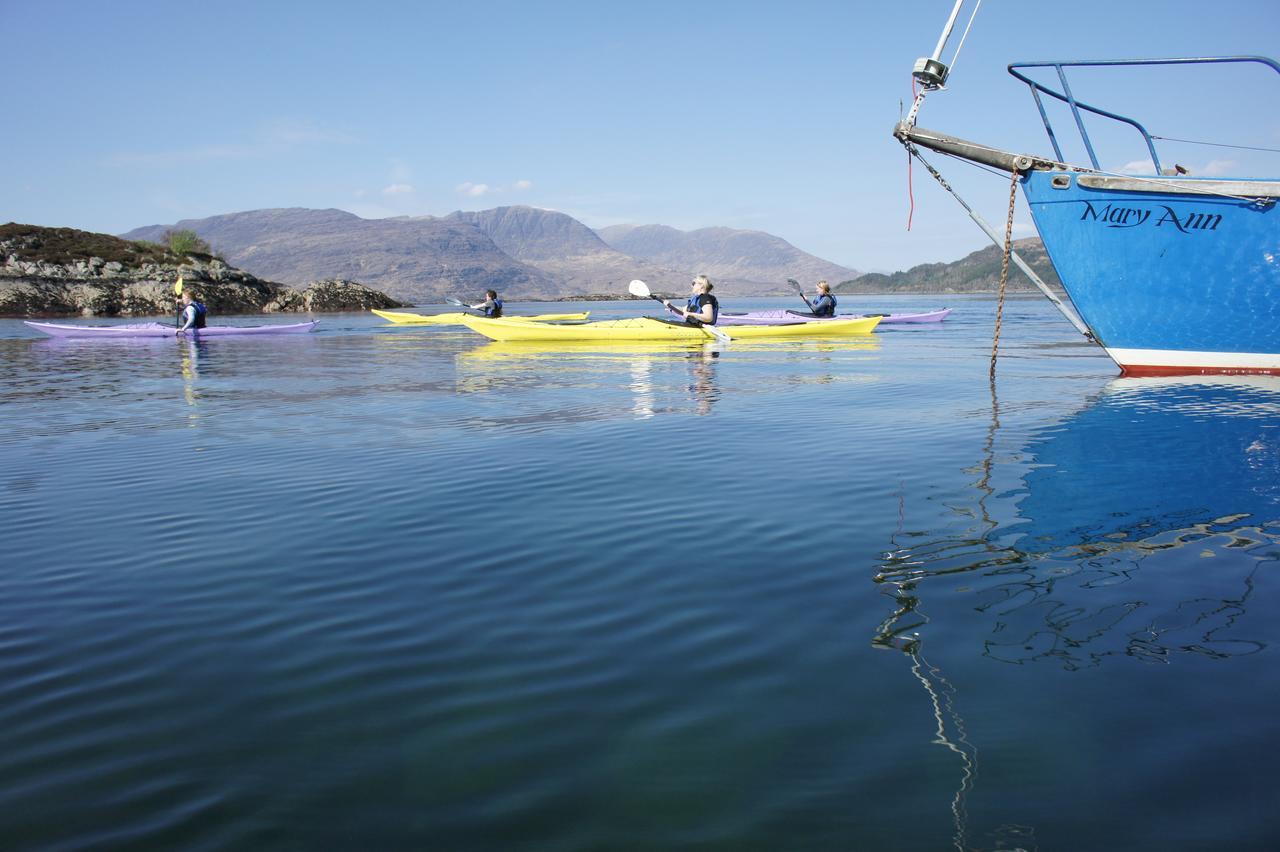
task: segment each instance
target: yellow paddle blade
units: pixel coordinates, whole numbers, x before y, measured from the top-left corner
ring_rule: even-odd
[[[175,295],[181,295],[183,288],[183,280],[181,275],[177,280],[174,286],[174,291]]]

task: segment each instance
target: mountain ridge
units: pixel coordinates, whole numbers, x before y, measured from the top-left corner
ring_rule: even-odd
[[[988,245],[955,261],[919,264],[908,269],[892,273],[869,273],[838,284],[834,289],[839,293],[970,293],[997,291],[1003,252],[1002,246]],[[1013,241],[1013,249],[1052,288],[1062,294],[1060,281],[1039,237],[1031,237]],[[1036,290],[1035,285],[1018,266],[1010,261],[1007,288],[1015,292]]]
[[[782,238],[762,232],[715,226],[685,232],[665,225],[615,225],[594,229],[567,214],[518,204],[479,211],[458,210],[446,215],[368,219],[334,208],[268,208],[136,228],[122,237],[160,241],[167,230],[193,230],[236,266],[261,277],[295,286],[311,280],[336,278],[359,281],[400,300],[421,304],[495,289],[508,298],[538,300],[625,295],[627,281],[638,277],[661,291],[682,293],[695,274],[709,274],[719,295],[742,297],[790,294],[787,278],[799,279],[806,288],[824,278],[843,293],[979,292],[997,289],[1000,249],[990,245],[953,262],[920,264],[894,273],[864,273],[809,255]],[[1049,282],[1058,280],[1038,238],[1016,241],[1020,253]],[[1031,289],[1031,283],[1018,270],[1009,277],[1012,289]]]
[[[717,226],[684,231],[665,225],[645,225],[623,224],[596,229],[596,233],[609,245],[632,256],[667,266],[686,266],[715,280],[750,281],[773,285],[790,277],[814,282],[824,279],[834,282],[858,277],[857,270],[827,261],[804,252],[782,238],[760,231],[743,230]]]
[[[186,229],[196,232],[235,265],[265,278],[293,285],[312,279],[339,278],[363,281],[395,297],[416,302],[437,301],[460,292],[481,292],[490,286],[517,297],[552,297],[559,295],[554,280],[545,273],[502,252],[482,230],[467,222],[432,217],[369,220],[337,209],[275,208],[234,213],[139,228],[120,235],[125,239],[158,240],[167,229]]]

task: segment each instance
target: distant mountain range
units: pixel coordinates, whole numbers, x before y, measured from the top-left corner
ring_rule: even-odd
[[[609,227],[597,232],[564,213],[517,205],[477,212],[457,212],[441,217],[402,217],[368,220],[340,210],[294,208],[255,210],[138,228],[120,236],[127,239],[159,241],[167,230],[194,230],[230,263],[267,279],[297,286],[316,279],[339,278],[359,281],[405,301],[424,303],[492,288],[512,298],[547,298],[601,294],[622,295],[629,280],[639,277],[655,289],[683,294],[693,274],[711,275],[719,293],[743,296],[785,293],[785,277],[846,279],[856,271],[818,259],[767,233],[718,228],[685,232],[659,225]]]
[[[553,277],[502,252],[482,230],[464,221],[431,218],[417,219],[403,218],[368,220],[337,209],[284,208],[247,211],[136,229],[121,236],[127,239],[160,241],[167,230],[194,230],[233,266],[253,271],[260,278],[298,286],[312,280],[334,278],[356,280],[410,302],[440,301],[443,296],[472,293],[491,287],[517,295],[548,298],[560,294]]]
[[[301,288],[312,281],[338,278],[361,282],[408,303],[439,303],[445,296],[476,296],[491,286],[507,298],[544,299],[599,295],[622,296],[631,278],[644,279],[655,291],[683,294],[693,274],[708,274],[722,296],[790,295],[787,278],[799,279],[807,288],[821,278],[830,281],[839,293],[973,292],[996,289],[1001,252],[992,245],[951,264],[923,264],[902,272],[863,274],[806,253],[780,238],[763,232],[716,227],[684,231],[662,225],[615,225],[594,230],[566,214],[522,205],[471,212],[458,211],[444,216],[365,219],[342,210],[294,208],[255,210],[139,228],[122,235],[125,239],[161,241],[166,231],[184,229],[198,233],[229,263],[261,278]],[[1019,252],[1050,282],[1058,281],[1038,239],[1018,241]],[[1032,285],[1015,266],[1009,280],[1013,289],[1028,289]]]
[[[692,270],[709,276],[714,280],[750,280],[784,284],[788,277],[811,283],[824,279],[833,284],[859,276],[855,270],[832,263],[802,252],[781,238],[763,232],[714,227],[685,231],[661,225],[617,225],[598,229],[600,238],[614,248],[631,256],[665,266]]]

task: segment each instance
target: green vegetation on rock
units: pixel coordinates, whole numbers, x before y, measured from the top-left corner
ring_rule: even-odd
[[[871,273],[841,283],[834,288],[837,293],[857,294],[920,293],[933,292],[948,293],[995,292],[998,288],[1003,250],[993,245],[974,252],[955,262],[922,264],[893,274]],[[1060,281],[1038,237],[1014,241],[1014,249],[1048,285],[1060,290]],[[1011,260],[1009,270],[1008,289],[1012,291],[1027,291],[1035,289],[1033,283]]]
[[[0,244],[4,244],[6,256],[13,256],[20,261],[65,265],[97,258],[107,263],[115,262],[128,266],[139,266],[146,263],[169,264],[181,262],[181,257],[165,247],[146,240],[127,240],[101,233],[87,232],[70,228],[51,228],[11,222],[0,226]]]

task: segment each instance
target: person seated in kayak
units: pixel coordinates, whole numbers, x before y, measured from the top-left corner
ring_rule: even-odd
[[[687,323],[694,325],[714,325],[718,319],[719,311],[718,299],[710,294],[714,284],[704,275],[700,275],[691,282],[692,293],[684,308],[675,307],[669,300],[663,300],[663,304],[669,309],[682,315]]]
[[[180,317],[180,324],[175,334],[181,334],[190,329],[206,328],[207,308],[203,303],[193,297],[192,293],[188,290],[182,293],[182,311]]]
[[[831,292],[830,286],[826,280],[820,280],[816,286],[818,296],[810,302],[812,313],[819,317],[835,317],[837,301]]]
[[[489,318],[500,318],[502,314],[503,303],[494,289],[488,289],[485,294],[485,299],[483,302],[468,306],[475,310],[483,310],[485,316]]]

